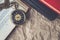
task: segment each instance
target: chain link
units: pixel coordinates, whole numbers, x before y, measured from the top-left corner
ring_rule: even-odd
[[[18,10],[19,4],[17,2],[11,2],[10,5],[10,7],[14,5],[16,10],[17,8]]]
[[[18,9],[19,4],[16,1],[14,1],[10,3],[9,0],[5,0],[5,2],[3,4],[0,4],[0,10],[4,9],[4,8],[8,8],[14,5],[15,6],[15,9]],[[7,1],[7,2],[6,2]]]

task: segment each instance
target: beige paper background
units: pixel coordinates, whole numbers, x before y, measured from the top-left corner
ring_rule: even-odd
[[[60,40],[60,19],[55,19],[54,21],[50,21],[45,17],[42,15],[38,13],[40,12],[38,12],[34,9],[32,8],[30,11],[30,16],[29,20],[25,20],[27,21],[22,25],[20,25],[14,29],[11,33],[7,38],[6,40]],[[24,7],[25,7],[25,6],[24,5]],[[27,7],[26,6],[26,8],[27,8]]]

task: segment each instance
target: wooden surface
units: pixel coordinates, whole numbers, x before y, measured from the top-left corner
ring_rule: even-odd
[[[28,15],[29,19],[27,19],[25,23],[22,25],[17,26],[11,33],[7,38],[6,40],[60,40],[60,20],[58,19],[56,19],[52,21],[49,20],[45,17],[35,10],[36,9],[31,8],[31,9]],[[25,7],[25,6],[24,5],[24,7]]]

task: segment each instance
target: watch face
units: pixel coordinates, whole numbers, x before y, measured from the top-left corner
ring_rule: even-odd
[[[43,3],[50,8],[60,14],[60,0],[38,0]]]
[[[25,4],[23,5],[23,3],[21,1],[14,1],[14,0],[4,0],[6,2],[6,4],[8,4],[9,2],[13,2],[13,3],[16,2],[16,3],[19,3],[17,5],[19,4],[19,6],[17,7],[18,9],[16,9],[14,5],[11,6],[10,7],[5,8],[5,5],[1,6],[2,4],[0,5],[0,7],[2,7],[2,10],[0,10],[0,40],[5,40],[7,37],[15,27],[17,25],[13,23],[13,21],[17,23],[18,21],[19,23],[25,22],[25,20],[26,18],[25,18],[25,12],[27,12],[28,9],[28,6],[27,6]],[[12,17],[13,12],[15,16]],[[16,21],[12,20],[12,18],[15,19]],[[27,8],[25,8],[25,5]],[[23,11],[20,11],[20,10],[23,10]],[[2,0],[0,2],[2,2]],[[8,5],[6,5],[6,6],[8,6]],[[23,11],[24,11],[24,12]],[[16,14],[17,13],[17,14]],[[14,17],[14,18],[13,17]]]

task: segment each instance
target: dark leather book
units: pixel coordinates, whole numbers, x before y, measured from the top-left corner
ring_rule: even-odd
[[[50,20],[54,20],[58,15],[57,12],[53,11],[52,9],[47,6],[42,2],[39,0],[21,0],[24,2],[31,6],[31,7],[35,9],[43,15]]]

